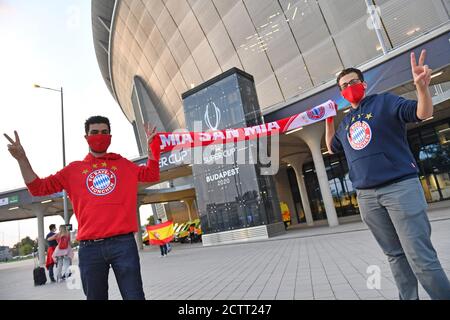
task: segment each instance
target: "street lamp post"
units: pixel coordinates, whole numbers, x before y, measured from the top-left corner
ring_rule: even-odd
[[[59,89],[55,89],[41,86],[36,84],[32,85],[36,88],[39,88],[54,91],[60,92],[61,100],[61,112],[62,134],[62,140],[63,162],[63,167],[67,166],[66,165],[65,148],[65,139],[64,118],[64,114],[63,93],[63,86]],[[68,205],[67,194],[65,190],[63,190],[63,198],[64,214],[64,218],[65,224],[69,224]]]

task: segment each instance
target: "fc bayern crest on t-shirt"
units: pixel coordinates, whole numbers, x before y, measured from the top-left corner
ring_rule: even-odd
[[[116,185],[116,175],[110,169],[104,168],[106,169],[102,169],[96,170],[89,174],[86,180],[86,184],[88,189],[93,195],[98,196],[103,196],[111,193],[115,189]]]
[[[365,148],[370,144],[372,137],[372,131],[369,124],[365,121],[357,121],[350,127],[347,135],[349,143],[354,150],[361,150]]]

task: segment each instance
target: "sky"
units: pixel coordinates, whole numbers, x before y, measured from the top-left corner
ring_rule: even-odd
[[[64,114],[66,163],[84,158],[88,151],[88,147],[84,137],[84,121],[92,115],[102,115],[111,119],[112,141],[109,151],[118,153],[129,159],[138,158],[138,150],[132,127],[105,85],[98,66],[93,44],[91,21],[91,0],[0,0],[0,173],[0,192],[18,188],[25,187],[17,162],[12,158],[7,149],[8,142],[3,136],[3,132],[14,137],[14,130],[18,131],[23,146],[34,170],[41,177],[45,177],[61,169],[63,164],[62,155],[61,108],[59,92],[33,88],[34,83],[44,86],[58,89],[63,86],[64,96]],[[37,239],[37,219],[24,220],[0,223],[0,245],[11,246],[26,236]],[[64,223],[62,217],[54,216],[44,218],[45,232],[49,224],[54,223],[58,225]],[[141,211],[141,221],[143,224],[151,213],[150,206],[142,206]],[[76,218],[72,217],[71,223],[77,228]]]

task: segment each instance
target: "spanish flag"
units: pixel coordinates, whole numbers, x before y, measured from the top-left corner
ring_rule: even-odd
[[[151,245],[163,245],[170,242],[173,238],[174,230],[173,225],[173,221],[167,221],[167,222],[155,225],[149,226],[146,227],[149,236],[149,240]]]

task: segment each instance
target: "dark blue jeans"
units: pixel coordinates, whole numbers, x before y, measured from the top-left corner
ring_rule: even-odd
[[[163,256],[168,254],[167,244],[163,244],[165,245],[160,245],[160,247],[161,255]]]
[[[56,280],[54,278],[54,264],[53,264],[48,268],[50,280],[52,281]]]
[[[108,300],[108,280],[109,268],[112,267],[120,290],[121,295],[124,300],[145,300],[140,269],[140,262],[136,243],[133,234],[128,234],[112,239],[108,239],[97,242],[80,242],[79,257],[79,265],[83,289],[88,300]]]

